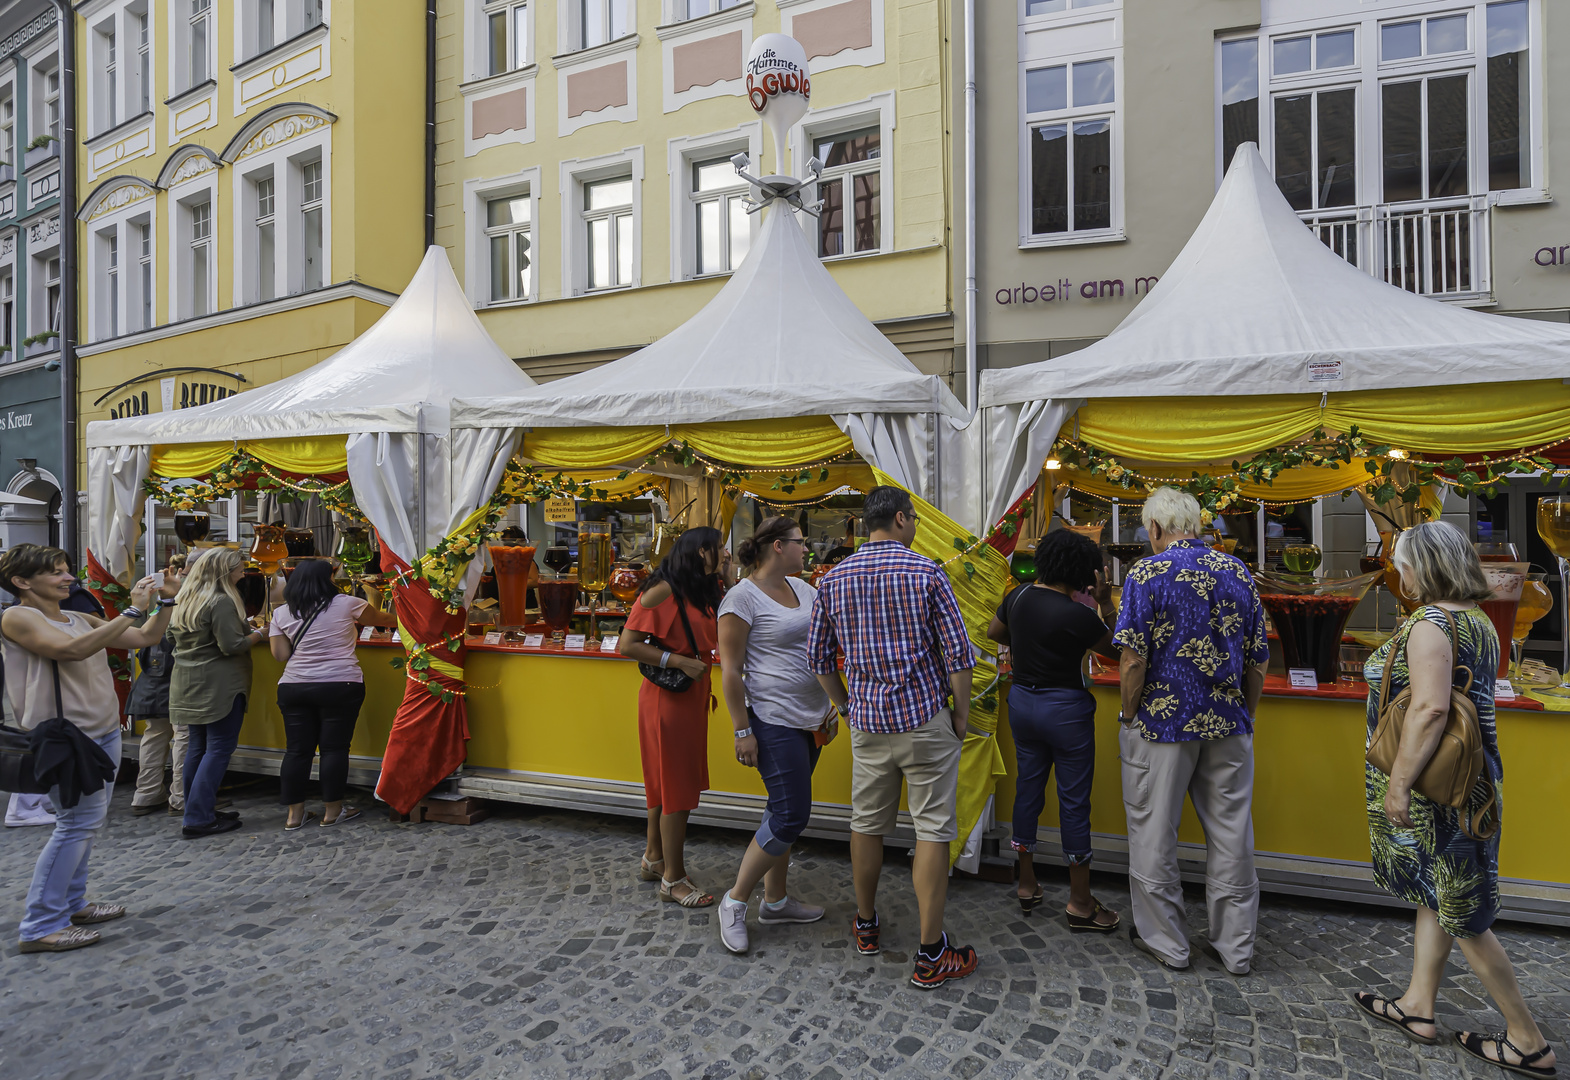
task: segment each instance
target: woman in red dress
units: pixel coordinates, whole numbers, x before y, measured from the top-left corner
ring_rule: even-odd
[[[717,611],[722,595],[721,575],[730,559],[717,528],[699,527],[684,532],[643,588],[617,644],[619,654],[660,667],[677,668],[694,679],[685,691],[669,691],[644,679],[639,694],[639,736],[648,811],[647,842],[639,873],[643,880],[659,880],[659,898],[689,908],[710,906],[715,898],[692,883],[684,865],[684,843],[689,812],[698,806],[700,794],[708,785],[707,730],[711,699],[709,667],[717,644]]]

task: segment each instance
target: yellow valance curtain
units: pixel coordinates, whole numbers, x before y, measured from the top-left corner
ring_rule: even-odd
[[[543,465],[569,469],[603,469],[638,463],[674,437],[707,458],[748,469],[788,469],[831,458],[852,449],[852,441],[828,417],[819,416],[666,427],[584,428],[537,429],[524,434],[523,457]]]
[[[766,474],[742,480],[738,486],[740,491],[771,503],[802,503],[820,499],[844,486],[864,493],[878,484],[870,467],[858,464],[854,465],[837,465],[828,467],[828,479],[819,481],[820,469],[812,469],[810,481],[794,484],[791,492],[774,489],[775,477]]]
[[[1322,410],[1318,394],[1204,397],[1098,398],[1081,407],[1077,416],[1077,438],[1120,458],[1175,464],[1241,458],[1306,436],[1322,424],[1328,431],[1345,432],[1355,425],[1367,438],[1435,458],[1534,448],[1570,436],[1570,389],[1559,378],[1496,384],[1475,384],[1330,394]],[[1076,426],[1072,421],[1063,432],[1074,435]]]
[[[1303,501],[1359,487],[1372,477],[1363,466],[1366,459],[1355,459],[1350,463],[1342,463],[1336,468],[1319,468],[1309,467],[1287,470],[1277,476],[1271,485],[1244,483],[1239,486],[1242,498],[1270,503]],[[1078,490],[1103,498],[1137,502],[1142,500],[1147,489],[1159,485],[1159,480],[1142,480],[1136,488],[1124,488],[1098,475],[1071,468],[1045,474],[1046,483],[1055,484],[1066,483]],[[1215,476],[1231,473],[1230,463],[1210,465],[1197,465],[1187,471],[1155,468],[1138,470],[1142,477],[1169,478],[1176,485],[1192,480],[1191,473],[1197,470]]]
[[[283,438],[240,442],[237,447],[276,469],[295,474],[314,475],[345,472],[347,468],[346,437],[341,435],[314,437]],[[234,442],[155,445],[150,454],[151,474],[167,478],[202,478],[235,455],[237,446]]]

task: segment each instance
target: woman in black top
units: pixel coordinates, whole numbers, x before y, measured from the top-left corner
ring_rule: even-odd
[[[1109,627],[1097,613],[1071,597],[1074,593],[1091,589],[1102,612],[1110,614],[1110,586],[1103,573],[1100,550],[1094,541],[1064,528],[1044,536],[1036,550],[1037,582],[1021,586],[1004,599],[990,623],[988,637],[1011,647],[1013,684],[1008,696],[1009,720],[1018,759],[1012,846],[1019,856],[1018,900],[1027,914],[1044,899],[1032,865],[1038,819],[1044,807],[1047,778],[1056,766],[1061,846],[1070,874],[1070,897],[1066,913],[1071,929],[1110,932],[1118,926],[1118,915],[1096,901],[1090,891],[1090,803],[1095,751],[1095,701],[1083,682],[1085,654],[1089,648],[1116,660]]]

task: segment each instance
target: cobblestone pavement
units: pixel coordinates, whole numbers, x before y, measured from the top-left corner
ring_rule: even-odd
[[[978,948],[982,966],[968,981],[927,994],[908,986],[916,923],[907,870],[889,860],[882,901],[885,952],[875,959],[855,956],[847,932],[853,906],[846,846],[804,841],[791,875],[798,896],[829,905],[829,917],[815,926],[753,928],[753,953],[734,958],[719,946],[713,915],[662,904],[635,873],[642,826],[635,821],[506,806],[475,827],[392,824],[374,813],[339,829],[283,833],[274,780],[260,780],[232,793],[247,828],[220,838],[186,843],[164,814],[132,819],[123,787],[97,849],[89,898],[129,904],[133,916],[104,926],[104,943],[66,955],[19,955],[12,935],[0,951],[0,1077],[10,1080],[281,1078],[412,1080],[417,1077],[660,1080],[783,1077],[799,1080],[924,1077],[1425,1077],[1504,1076],[1446,1047],[1420,1047],[1356,1014],[1347,994],[1358,986],[1387,987],[1407,969],[1411,919],[1403,913],[1265,898],[1255,973],[1237,980],[1198,954],[1190,973],[1167,974],[1120,939],[1069,934],[1057,911],[1066,897],[1066,879],[1047,883],[1048,903],[1024,920],[1005,885],[965,881],[950,889],[949,930]],[[1561,1051],[1570,1032],[1570,933],[1509,925],[1502,933],[1536,1012]],[[44,828],[0,833],[0,922],[14,928]],[[1442,996],[1441,1027],[1494,1026],[1499,1020],[1456,952]],[[732,875],[744,841],[740,833],[694,829],[689,859],[695,878],[717,892]],[[1104,901],[1127,910],[1121,880],[1097,880]],[[1204,907],[1189,895],[1196,937]]]

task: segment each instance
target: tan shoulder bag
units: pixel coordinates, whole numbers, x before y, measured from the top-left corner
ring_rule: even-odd
[[[1484,745],[1476,706],[1467,693],[1473,681],[1473,671],[1458,664],[1459,634],[1454,614],[1443,608],[1451,626],[1452,672],[1457,669],[1467,672],[1466,686],[1457,689],[1452,682],[1450,706],[1440,741],[1414,783],[1412,789],[1434,802],[1464,810],[1470,794],[1482,775],[1485,766]],[[1392,671],[1398,649],[1393,647],[1385,662],[1380,691],[1380,710],[1376,729],[1366,752],[1366,761],[1389,777],[1396,762],[1412,697],[1410,685],[1392,700],[1389,695]],[[1462,814],[1461,826],[1468,837],[1480,840],[1490,839],[1500,826],[1496,814],[1484,830],[1484,823],[1498,800],[1491,781],[1489,802],[1472,815]],[[1410,627],[1398,647],[1404,651],[1410,636]]]

